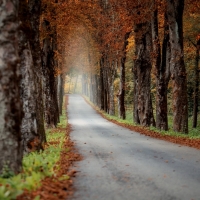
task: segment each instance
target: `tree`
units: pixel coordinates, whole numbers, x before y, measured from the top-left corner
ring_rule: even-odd
[[[137,123],[141,124],[142,126],[146,126],[155,125],[155,121],[154,121],[152,104],[150,87],[151,85],[151,71],[152,67],[151,58],[152,45],[151,26],[150,22],[144,22],[135,25],[135,30],[134,28],[135,36],[135,43],[136,49],[135,54],[136,58],[134,62],[133,73],[134,71],[134,121]]]
[[[199,56],[200,48],[200,34],[197,38],[197,41],[195,46],[196,48],[195,66],[195,81],[194,96],[194,100],[193,117],[193,128],[196,128],[197,127],[197,123],[198,109],[199,92],[199,58],[200,54]]]
[[[28,9],[27,5],[26,0],[21,0],[19,6],[19,17],[21,21],[19,36],[19,44],[20,66],[20,72],[21,76],[20,89],[20,95],[22,102],[24,115],[22,119],[21,129],[22,137],[22,146],[24,154],[33,151],[42,149],[42,140],[40,140],[40,135],[38,132],[38,125],[36,109],[37,107],[35,99],[37,98],[36,87],[37,84],[35,83],[36,79],[36,75],[34,71],[34,67],[32,53],[30,46],[30,43],[28,37],[31,31],[30,28],[30,24],[28,20]]]
[[[184,0],[180,0],[174,1],[170,0],[168,1],[167,2],[167,12],[169,27],[169,31],[171,51],[171,57],[170,61],[171,69],[171,75],[173,88],[172,92],[173,94],[173,127],[174,131],[186,133],[188,132],[188,111],[187,94],[187,90],[186,71],[184,62],[183,43],[183,18]]]
[[[161,20],[163,20],[164,31],[162,45],[162,52],[161,54],[161,49],[159,36],[159,32],[158,11],[158,6],[156,2],[154,0],[154,5],[155,7],[152,13],[152,17],[151,24],[152,28],[153,50],[153,65],[155,66],[156,74],[156,127],[161,130],[168,130],[168,121],[167,117],[168,113],[167,104],[167,92],[168,84],[170,77],[170,67],[169,62],[170,54],[169,33],[168,18],[167,20],[166,8],[165,4],[161,6],[160,11],[162,13],[159,13]],[[164,20],[162,17],[163,14]]]
[[[41,54],[40,37],[40,33],[39,29],[40,25],[41,7],[41,0],[36,1],[34,0],[29,0],[28,3],[28,7],[29,19],[31,27],[31,33],[29,37],[30,45],[32,53],[34,66],[34,71],[36,75],[35,79],[37,96],[36,100],[37,104],[36,113],[37,117],[38,129],[38,133],[40,136],[41,143],[46,141],[46,139],[44,127],[44,115],[43,117],[44,111],[43,104],[42,85],[42,69]]]
[[[6,167],[10,170],[16,173],[20,171],[22,160],[21,137],[20,129],[22,114],[22,108],[20,100],[19,85],[19,80],[20,80],[18,76],[19,72],[18,41],[17,39],[18,35],[18,29],[19,25],[18,16],[18,7],[19,1],[15,0],[13,1],[7,0],[3,0],[0,4],[0,30],[1,28],[0,37],[0,78],[0,115],[1,119],[0,124],[0,149],[1,153],[0,158],[0,172],[1,174]]]
[[[45,117],[45,122],[48,128],[49,127],[56,127],[57,124],[59,120],[59,115],[57,93],[57,78],[56,69],[57,69],[55,57],[55,52],[56,50],[54,49],[56,45],[56,34],[55,27],[51,26],[50,22],[45,19],[44,20],[42,26],[44,33],[43,33],[45,36],[42,42],[42,50],[43,54],[42,59],[43,75],[44,95],[44,107],[45,113],[44,111]]]
[[[123,55],[120,61],[121,61],[119,65],[120,71],[120,80],[119,93],[117,94],[118,98],[118,110],[119,110],[118,112],[119,118],[124,119],[126,118],[125,105],[124,106],[125,94],[125,69],[126,53],[126,49],[128,44],[128,40],[130,33],[131,32],[129,32],[125,34],[123,50]]]

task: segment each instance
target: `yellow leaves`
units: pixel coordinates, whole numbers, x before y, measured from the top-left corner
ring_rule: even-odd
[[[129,50],[134,48],[135,44],[134,36],[132,34],[128,39],[128,43],[126,51],[130,51]]]

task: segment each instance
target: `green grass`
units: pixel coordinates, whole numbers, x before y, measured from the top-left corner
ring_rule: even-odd
[[[196,127],[198,128],[192,128],[192,118],[191,116],[188,120],[188,127],[189,131],[188,134],[181,133],[173,131],[173,116],[171,115],[168,116],[168,120],[169,130],[167,131],[162,131],[154,127],[149,127],[149,130],[151,130],[159,133],[163,135],[168,135],[178,137],[184,137],[192,139],[200,139],[200,126]],[[129,109],[126,113],[126,119],[124,120],[118,118],[120,117],[116,116],[112,116],[105,112],[101,110],[97,107],[95,106],[97,110],[103,114],[107,119],[115,120],[121,123],[127,124],[130,125],[136,126],[136,125],[133,121],[133,112],[130,110]],[[86,96],[85,98],[94,106],[89,100]],[[200,121],[197,123],[200,125]],[[200,120],[200,115],[199,118]],[[138,124],[137,126],[139,126]]]
[[[59,125],[58,123],[58,128],[62,128],[64,129],[55,129],[55,133],[49,130],[46,131],[47,138],[47,142],[59,141],[59,145],[51,145],[47,147],[44,151],[37,152],[33,152],[29,154],[23,158],[23,162],[22,171],[24,172],[14,176],[8,169],[5,169],[3,174],[0,177],[0,200],[10,200],[15,199],[18,195],[22,194],[24,189],[31,190],[38,188],[42,179],[46,177],[56,176],[56,170],[60,168],[57,164],[58,160],[59,161],[63,143],[65,139],[66,134],[65,130],[66,124],[66,115],[62,115],[60,121]],[[40,197],[35,198],[38,200]],[[7,177],[9,178],[2,178]]]

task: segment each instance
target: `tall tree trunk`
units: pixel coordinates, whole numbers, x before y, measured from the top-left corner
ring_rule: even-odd
[[[114,86],[113,79],[111,80],[109,80],[109,94],[108,92],[109,96],[109,114],[113,116],[115,115],[115,109],[114,94]]]
[[[134,65],[133,70],[133,77],[134,87],[133,96],[134,94],[133,99],[133,119],[134,123],[139,124],[140,124],[140,122],[138,110],[138,78],[137,69]]]
[[[186,71],[184,62],[183,41],[183,24],[182,20],[183,18],[184,0],[179,0],[175,1],[169,0],[167,2],[167,12],[169,24],[169,30],[171,50],[171,58],[170,63],[172,71],[171,70],[172,76],[171,74],[173,87],[173,91],[172,89],[173,97],[173,127],[174,131],[186,133],[188,133],[188,109],[187,92],[187,88]]]
[[[103,94],[104,98],[104,111],[108,113],[109,113],[109,93],[108,95],[109,88],[108,84],[107,71],[107,67],[105,65],[106,61],[105,63],[106,58],[104,61],[103,72],[103,78],[104,92],[104,96]]]
[[[25,154],[35,150],[38,150],[43,149],[42,146],[42,140],[40,135],[38,134],[36,112],[36,92],[35,75],[33,69],[33,61],[29,43],[26,38],[25,34],[21,31],[20,38],[20,45],[21,43],[20,52],[20,56],[21,60],[20,71],[22,77],[20,91],[21,89],[21,97],[23,104],[24,118],[23,116],[21,128],[22,136],[22,143],[23,153]]]
[[[134,103],[136,103],[134,106],[135,111],[133,112],[137,115],[134,119],[139,120],[135,123],[139,122],[142,126],[146,126],[155,125],[155,121],[153,116],[153,112],[150,87],[151,85],[151,70],[152,66],[151,62],[152,40],[151,31],[151,27],[150,23],[146,22],[147,23],[139,24],[135,25],[135,35],[136,53],[136,57],[134,65],[134,72],[136,80],[135,87],[136,99],[134,99]]]
[[[197,127],[197,123],[198,109],[199,92],[199,59],[200,43],[200,39],[198,39],[197,42],[196,47],[196,51],[195,66],[195,81],[194,96],[194,100],[193,115],[193,128],[196,128]]]
[[[103,58],[101,58],[100,67],[100,80],[99,78],[100,82],[100,109],[102,110],[106,109],[104,107],[104,87],[103,72]]]
[[[49,42],[53,40],[50,39],[46,39],[44,42],[44,47],[48,46],[48,48],[47,49],[43,49],[44,54],[44,56],[46,51],[46,57],[45,55],[43,59],[44,83],[44,93],[45,117],[45,122],[48,128],[49,127],[56,127],[57,124],[59,120],[58,113],[57,93],[57,81],[55,76],[54,61],[54,53],[52,47],[52,41],[49,45]],[[45,44],[46,42],[47,44],[47,45]]]
[[[57,92],[58,90],[57,97],[58,104],[59,110],[59,114],[62,115],[63,98],[64,94],[64,74],[59,74],[58,77]]]
[[[169,30],[168,26],[168,22],[166,14],[165,13],[164,32],[164,37],[162,47],[162,61],[161,58],[161,53],[159,37],[158,32],[158,12],[157,7],[153,13],[152,20],[151,25],[152,23],[152,29],[153,49],[154,63],[156,71],[156,127],[161,130],[168,130],[167,108],[167,88],[168,82],[166,81],[166,77],[167,63],[166,59],[167,49],[169,41],[169,36],[168,32]]]
[[[37,106],[35,100],[37,96],[36,89],[35,76],[36,76],[33,69],[34,64],[33,63],[32,53],[31,51],[30,44],[27,37],[30,31],[27,13],[27,5],[26,0],[21,0],[19,6],[19,17],[21,21],[21,27],[19,41],[19,52],[21,61],[20,66],[20,72],[22,79],[21,78],[20,88],[21,98],[23,106],[24,118],[23,116],[21,127],[22,139],[22,143],[23,153],[25,154],[35,150],[38,150],[43,149],[42,144],[42,140],[41,136],[38,132],[38,127],[36,115],[36,110]]]
[[[114,116],[115,114],[115,108],[114,93],[114,81],[117,68],[117,62],[113,61],[112,62],[106,69],[107,73],[108,92],[109,102],[108,106],[109,112],[110,115]]]
[[[30,42],[33,59],[34,65],[34,71],[36,75],[36,86],[37,94],[36,103],[37,101],[36,115],[38,126],[38,133],[41,137],[42,138],[42,142],[46,142],[46,137],[44,127],[44,116],[43,118],[44,112],[43,102],[42,83],[42,69],[41,54],[41,50],[39,36],[39,31],[41,8],[41,0],[36,0],[38,1],[33,0],[29,0],[28,2],[29,14],[29,18],[31,26],[31,33]]]
[[[120,79],[119,92],[117,96],[118,96],[118,113],[120,114],[118,114],[120,119],[125,119],[126,117],[125,107],[124,103],[125,99],[125,69],[126,53],[126,48],[128,44],[128,40],[130,33],[131,32],[129,32],[125,34],[124,40],[123,53],[123,57],[121,58],[120,69]]]
[[[1,116],[0,125],[0,175],[5,167],[6,167],[15,173],[19,172],[21,168],[22,162],[22,149],[20,144],[21,142],[21,135],[20,128],[22,116],[22,106],[20,101],[19,82],[19,78],[18,76],[19,72],[18,63],[19,59],[18,54],[18,28],[19,24],[18,19],[18,8],[19,0],[12,1],[8,0],[3,0],[0,4],[0,64],[0,118]]]
[[[99,106],[99,100],[98,102],[99,98],[99,82],[98,78],[99,78],[97,74],[95,74],[94,77],[94,91],[93,89],[94,95],[94,102],[96,106]]]
[[[89,76],[88,74],[89,78],[90,76],[89,81],[89,97],[91,102],[93,102],[93,76],[91,71]]]

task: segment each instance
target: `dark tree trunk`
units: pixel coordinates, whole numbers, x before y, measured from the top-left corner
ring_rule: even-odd
[[[108,100],[109,98],[108,104],[109,102],[108,107],[108,111],[109,111],[108,113],[113,116],[115,115],[115,109],[114,94],[114,81],[116,70],[116,69],[115,65],[114,60],[111,65],[107,68],[107,76],[108,92]]]
[[[115,115],[115,109],[114,94],[114,79],[111,78],[111,80],[109,80],[109,91],[108,89],[109,93],[108,91],[109,101],[109,114],[113,116]]]
[[[193,128],[196,128],[197,127],[197,123],[198,109],[199,92],[199,59],[200,43],[200,38],[197,42],[196,47],[196,51],[195,66],[195,81],[194,96],[194,100],[193,115]]]
[[[157,9],[153,12],[152,21],[152,29],[153,49],[154,63],[156,71],[156,122],[156,127],[161,130],[168,130],[167,108],[167,86],[168,84],[166,80],[166,73],[167,67],[166,63],[167,49],[169,41],[169,37],[168,30],[169,32],[168,25],[167,17],[165,14],[165,20],[164,29],[165,29],[164,33],[164,37],[162,47],[162,62],[161,59],[161,54],[160,43],[158,33],[158,13]]]
[[[57,94],[57,82],[55,77],[54,60],[54,54],[52,41],[54,41],[50,38],[46,38],[43,42],[43,65],[44,85],[44,93],[45,121],[46,125],[50,128],[52,127],[56,127],[56,126],[58,122],[58,113]]]
[[[104,87],[103,72],[103,59],[102,57],[100,64],[100,80],[99,78],[100,82],[100,104],[101,104],[100,108],[101,110],[105,110],[104,105]]]
[[[173,103],[173,127],[174,131],[186,133],[188,133],[188,109],[187,92],[187,88],[186,71],[184,62],[183,41],[183,21],[182,23],[184,4],[184,0],[179,0],[175,1],[169,0],[167,2],[167,11],[169,26],[169,30],[171,50],[171,58],[170,62],[172,77],[172,85],[173,100],[172,105]]]
[[[118,114],[119,118],[124,120],[126,118],[125,103],[125,59],[122,58],[121,60],[120,67],[120,78],[119,93],[117,94],[118,100]]]
[[[97,83],[96,82],[97,92],[97,96],[96,99],[97,105],[101,110],[101,95],[100,82],[100,75],[98,75],[100,74],[96,75],[96,79]]]
[[[43,43],[43,74],[44,80],[43,78],[44,84],[44,97],[45,117],[45,122],[48,128],[49,127],[56,127],[56,126],[59,121],[59,115],[58,100],[57,95],[58,97],[57,88],[58,78],[55,76],[59,76],[56,73],[57,65],[57,61],[55,58],[54,52],[57,50],[56,43],[57,42],[56,37],[55,29],[54,27],[52,28],[50,23],[44,19],[43,24],[43,28],[45,32],[49,34],[44,38]],[[53,34],[48,33],[49,32],[48,31],[52,33],[53,31]]]
[[[57,89],[58,93],[57,94],[57,98],[59,110],[59,114],[62,115],[63,98],[64,94],[64,76],[65,75],[62,74],[58,75],[58,80]]]
[[[38,131],[37,131],[40,136],[41,136],[42,142],[46,142],[46,137],[44,127],[44,114],[43,101],[42,82],[42,71],[41,52],[39,36],[39,31],[41,8],[41,0],[36,0],[38,1],[33,0],[29,0],[28,2],[29,14],[29,18],[31,26],[30,43],[33,59],[34,67],[34,71],[36,75],[36,78],[35,83],[37,84],[36,87],[37,96],[36,101],[37,108],[36,109],[36,115],[38,127],[37,126]]]
[[[96,73],[94,76],[94,92],[93,90],[94,94],[94,103],[96,106],[100,106],[99,105],[98,99],[100,98],[98,98],[99,96],[99,87],[98,83],[99,83],[98,79],[98,75]]]
[[[136,54],[136,58],[134,64],[134,72],[135,76],[134,77],[136,82],[135,83],[135,89],[134,87],[135,92],[134,103],[135,103],[134,108],[134,114],[136,115],[134,118],[136,123],[140,122],[139,123],[143,126],[146,126],[155,125],[155,121],[153,116],[153,112],[150,87],[151,85],[151,70],[152,66],[151,62],[152,42],[151,27],[150,23],[147,22],[142,24],[137,24],[135,27],[135,36]]]
[[[123,57],[121,58],[120,69],[120,81],[119,92],[117,96],[118,96],[118,113],[120,114],[118,114],[120,119],[124,119],[126,118],[125,105],[124,100],[125,102],[125,69],[126,53],[126,48],[128,44],[128,40],[130,33],[131,32],[129,32],[125,34],[124,42],[123,53]]]
[[[22,149],[20,144],[21,142],[21,135],[20,128],[22,116],[22,106],[20,101],[19,80],[18,73],[19,75],[18,60],[19,62],[18,51],[18,28],[19,24],[18,19],[18,7],[19,1],[15,0],[12,1],[8,0],[3,0],[0,4],[0,54],[0,105],[0,118],[1,116],[0,125],[0,175],[5,166],[6,167],[15,173],[19,172],[21,168],[22,162]]]
[[[133,77],[134,87],[133,96],[134,94],[133,99],[133,120],[136,124],[140,124],[140,121],[138,113],[138,78],[137,69],[134,65],[133,70]]]
[[[22,136],[22,144],[23,152],[24,154],[37,150],[43,149],[42,144],[43,140],[38,132],[38,127],[36,115],[36,109],[37,107],[35,99],[37,98],[35,78],[37,76],[34,72],[33,65],[34,67],[33,61],[32,54],[29,41],[28,40],[27,35],[29,35],[30,31],[27,13],[27,5],[26,1],[21,0],[20,2],[19,9],[19,15],[21,22],[21,27],[19,39],[19,53],[21,61],[20,66],[20,73],[22,78],[21,81],[20,86],[21,100],[22,100],[24,116],[22,120],[21,130]]]
[[[38,134],[36,112],[36,92],[35,75],[33,69],[33,63],[32,54],[30,48],[29,43],[26,38],[25,34],[21,31],[20,38],[20,54],[21,62],[20,69],[21,75],[22,77],[20,91],[21,89],[21,97],[23,104],[24,118],[23,116],[21,128],[22,136],[22,142],[23,154],[28,153],[32,151],[43,149],[42,146],[42,140],[39,134]]]
[[[104,92],[104,111],[108,113],[109,113],[109,105],[108,107],[109,103],[109,97],[108,90],[109,92],[108,87],[108,82],[107,73],[107,69],[105,65],[106,61],[105,63],[106,58],[104,61],[103,72],[103,78]]]
[[[104,89],[104,111],[108,113],[108,96],[107,98],[108,94],[107,96],[107,91],[108,90]]]

